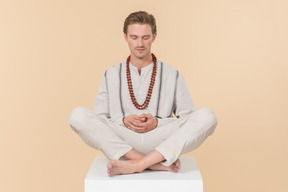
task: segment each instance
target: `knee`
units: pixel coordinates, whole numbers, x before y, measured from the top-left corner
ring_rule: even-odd
[[[72,129],[76,131],[77,127],[79,127],[79,125],[83,124],[84,118],[85,120],[85,116],[87,113],[87,109],[83,107],[79,106],[79,107],[74,108],[70,114],[69,119],[69,124],[72,128]]]
[[[214,112],[209,108],[206,107],[204,108],[199,109],[199,114],[200,112],[201,116],[205,121],[206,122],[210,125],[208,126],[213,128],[214,129],[215,129],[218,123],[218,120]]]

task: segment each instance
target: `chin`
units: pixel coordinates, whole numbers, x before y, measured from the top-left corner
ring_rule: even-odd
[[[140,59],[146,58],[145,57],[149,54],[145,52],[146,53],[142,52],[144,53],[140,53],[134,54],[134,56]]]

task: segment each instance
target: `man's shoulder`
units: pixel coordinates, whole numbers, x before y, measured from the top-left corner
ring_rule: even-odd
[[[121,65],[121,63],[122,65],[124,61],[122,62],[121,62],[117,64],[115,64],[107,68],[105,72],[105,73],[109,72],[107,73],[112,73],[119,72]]]
[[[164,62],[161,61],[159,62],[163,64],[163,68],[164,70],[168,70],[173,72],[178,71],[177,69],[170,65]]]
[[[169,79],[171,76],[175,76],[178,77],[179,73],[180,74],[179,70],[172,66],[164,62],[161,62],[162,68],[161,66],[162,70],[162,75],[167,76]]]

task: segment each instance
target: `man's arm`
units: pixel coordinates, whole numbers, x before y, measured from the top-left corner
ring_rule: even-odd
[[[105,75],[104,74],[101,80],[100,84],[96,97],[94,105],[94,112],[98,115],[99,115],[105,119],[107,119],[107,120],[111,118],[110,116],[109,105],[109,95],[107,90],[106,79]],[[120,125],[124,126],[124,124],[121,117],[118,119],[112,121],[118,125]]]
[[[109,109],[108,97],[108,93],[106,87],[106,79],[104,74],[103,77],[101,79],[100,85],[97,93],[94,105],[94,112],[102,117],[106,119],[110,118]]]
[[[192,100],[184,78],[178,70],[178,75],[176,84],[176,88],[174,97],[173,106],[173,112],[177,118],[182,118],[188,115],[194,111],[195,111],[194,105]],[[163,125],[164,124],[165,124],[171,120],[172,122],[173,117],[166,118],[162,119],[158,117],[156,117],[158,121],[158,127]]]
[[[195,108],[191,97],[184,78],[181,74],[182,73],[178,72],[178,76],[177,80],[175,93],[174,100],[173,108],[173,112],[177,118],[182,118],[190,114],[195,111]]]

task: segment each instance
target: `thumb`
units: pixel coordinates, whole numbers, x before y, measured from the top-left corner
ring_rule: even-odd
[[[140,117],[146,117],[148,115],[144,113],[140,115],[138,116]]]
[[[144,120],[146,120],[147,116],[147,114],[142,114],[138,116],[140,117],[140,118]]]

